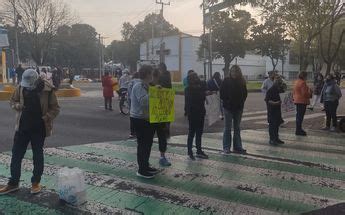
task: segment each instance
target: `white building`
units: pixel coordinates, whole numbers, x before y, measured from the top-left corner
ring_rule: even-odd
[[[186,76],[188,71],[192,69],[200,75],[204,75],[204,61],[199,60],[197,52],[198,52],[201,41],[199,37],[197,37],[181,33],[183,34],[161,38],[154,38],[140,45],[140,61],[152,61],[159,62],[160,56],[160,44],[165,43],[165,62],[169,70],[172,74],[172,80],[175,82],[179,82]],[[264,78],[266,76],[267,72],[273,69],[270,58],[255,54],[248,53],[244,58],[237,58],[230,64],[232,65],[236,64],[240,66],[245,77],[249,80],[255,80]],[[289,54],[288,54],[284,63],[283,74],[287,79],[295,79],[299,70],[299,65],[295,64],[290,64]],[[213,72],[219,72],[223,74],[222,70],[224,67],[224,63],[223,59],[217,59],[213,61]],[[282,62],[279,60],[276,70],[282,71]],[[208,70],[205,74],[209,74]]]

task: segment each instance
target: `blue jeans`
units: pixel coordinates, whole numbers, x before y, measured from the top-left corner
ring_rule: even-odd
[[[231,148],[231,143],[232,137],[231,133],[232,127],[233,124],[234,130],[233,140],[234,146],[234,150],[239,150],[243,149],[242,147],[242,143],[240,131],[241,131],[240,126],[243,110],[231,111],[224,109],[225,123],[225,127],[223,137],[223,149],[226,150]]]

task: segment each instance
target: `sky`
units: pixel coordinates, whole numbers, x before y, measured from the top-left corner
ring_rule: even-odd
[[[108,44],[114,39],[121,40],[121,30],[123,22],[129,22],[134,25],[143,19],[147,14],[152,12],[159,13],[160,5],[155,4],[156,0],[71,0],[67,1],[70,6],[72,11],[74,11],[79,18],[80,22],[89,24],[96,28],[97,32],[106,38],[104,43]],[[172,24],[179,28],[182,32],[194,35],[200,35],[202,32],[202,11],[199,6],[203,0],[170,0],[170,6],[165,6],[164,17]],[[163,2],[168,2],[168,0],[163,0]]]

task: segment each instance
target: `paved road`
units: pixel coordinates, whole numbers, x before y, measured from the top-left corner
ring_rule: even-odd
[[[115,100],[115,108],[113,112],[104,111],[100,84],[96,83],[90,84],[81,84],[76,86],[82,88],[83,96],[79,98],[64,98],[60,99],[61,112],[54,124],[54,135],[47,139],[46,146],[51,147],[86,144],[90,143],[107,141],[122,140],[127,138],[129,134],[129,122],[128,117],[120,114],[117,105],[119,101]],[[244,121],[242,127],[246,129],[266,128],[265,122],[266,116],[265,109],[265,105],[263,101],[263,97],[261,93],[250,93],[245,108]],[[0,115],[1,119],[0,128],[0,151],[7,151],[11,149],[14,131],[14,112],[10,110],[8,102],[1,101],[0,104]],[[188,123],[186,119],[183,115],[184,96],[177,96],[175,104],[176,114],[176,122],[172,124],[172,134],[186,134],[188,130]],[[221,121],[211,127],[206,129],[206,132],[221,132],[223,129],[223,122]],[[322,120],[319,115],[313,115],[310,120],[314,122],[310,126],[323,127],[319,125]],[[286,117],[293,120],[286,126],[294,127],[294,113],[288,113]],[[306,114],[316,114],[310,112]],[[344,110],[343,106],[341,109]]]
[[[172,162],[172,166],[168,168],[160,168],[161,172],[152,180],[145,180],[137,177],[134,173],[137,169],[136,160],[136,141],[116,141],[84,145],[45,149],[45,172],[41,183],[47,187],[40,195],[29,195],[30,180],[32,169],[31,152],[28,151],[23,162],[21,190],[15,193],[0,197],[0,214],[71,214],[177,214],[181,215],[200,214],[299,214],[331,206],[321,214],[343,214],[345,204],[341,204],[345,199],[345,187],[344,134],[332,134],[325,132],[311,132],[309,137],[295,137],[289,129],[283,129],[280,136],[287,144],[277,147],[269,146],[267,132],[259,130],[246,130],[242,132],[243,144],[248,151],[248,155],[240,155],[234,154],[226,155],[220,154],[222,134],[216,133],[204,134],[202,146],[211,159],[191,161],[187,159],[186,135],[176,136],[171,139],[167,155]],[[64,166],[77,167],[85,171],[87,203],[78,207],[70,207],[59,202],[57,193],[56,172]],[[0,153],[0,185],[6,183],[9,171],[10,153]],[[150,163],[157,167],[160,154],[158,150],[158,144],[154,144],[151,156]]]

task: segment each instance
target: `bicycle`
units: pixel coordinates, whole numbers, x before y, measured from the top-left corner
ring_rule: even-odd
[[[121,89],[119,93],[120,99],[119,104],[120,112],[124,115],[129,115],[130,110],[128,109],[130,109],[127,96],[127,89]]]

